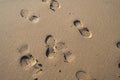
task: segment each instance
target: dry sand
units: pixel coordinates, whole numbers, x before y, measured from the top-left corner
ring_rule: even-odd
[[[0,0],[0,80],[120,80],[120,0]]]

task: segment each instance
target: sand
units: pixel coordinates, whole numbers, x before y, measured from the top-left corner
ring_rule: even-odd
[[[0,0],[0,62],[0,80],[120,80],[120,8],[120,0]]]

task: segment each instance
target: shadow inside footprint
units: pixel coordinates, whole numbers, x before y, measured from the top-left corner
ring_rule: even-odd
[[[73,23],[75,27],[79,26],[81,24],[80,20],[75,20]]]
[[[59,74],[60,73],[63,71],[59,70]]]
[[[55,52],[53,48],[52,47],[48,47],[46,51],[46,55],[49,59],[53,59],[55,56]]]
[[[78,29],[83,27],[83,25],[80,20],[76,19],[78,20],[74,20],[73,23],[73,25],[78,28]]]
[[[45,41],[46,45],[49,39],[50,38],[54,37],[52,35],[48,35],[45,39]]]
[[[118,68],[120,68],[120,62],[118,65]]]
[[[38,69],[42,68],[42,64],[38,64],[34,65],[35,70],[36,69]]]
[[[117,42],[116,46],[118,46],[116,47],[120,49],[120,42]]]
[[[38,64],[38,66],[42,67],[42,64]]]
[[[48,57],[50,52],[48,47],[46,51],[46,56]]]
[[[38,80],[38,78],[33,79],[36,80]]]
[[[28,56],[22,56],[20,60],[20,64],[21,63],[25,62],[27,64],[26,60],[30,59],[29,58]],[[22,63],[22,65],[23,65],[23,64]]]

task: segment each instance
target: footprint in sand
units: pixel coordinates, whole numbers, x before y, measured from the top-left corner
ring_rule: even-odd
[[[18,52],[21,53],[29,53],[29,48],[28,44],[24,44],[19,47],[21,48],[18,48]]]
[[[38,60],[34,58],[31,54],[27,54],[27,55],[22,56],[20,60],[20,63],[22,67],[26,70],[31,69],[33,70],[33,75],[31,76],[35,77],[39,75],[41,72],[42,74],[43,69],[42,71],[42,64],[40,64]]]
[[[120,76],[118,76],[119,77],[120,79]]]
[[[66,48],[66,46],[64,42],[56,42],[55,38],[51,35],[49,35],[45,38],[45,42],[47,46],[46,55],[49,59],[53,59],[57,54],[60,50],[61,51]]]
[[[54,47],[55,49],[55,53],[58,53],[56,52],[61,53],[62,53],[64,58],[64,62],[70,63],[70,62],[74,61],[75,57],[71,51],[69,51],[65,43],[63,42],[59,42],[57,43],[56,43]]]
[[[76,75],[77,80],[97,80],[95,79],[94,79],[88,74],[84,71],[78,71],[77,70]]]
[[[38,78],[33,79],[36,80],[38,80]]]
[[[118,67],[120,70],[120,63],[118,63]]]
[[[26,9],[22,9],[20,12],[21,17],[26,18],[28,18],[29,14],[29,11]]]
[[[22,9],[20,12],[21,17],[22,17],[29,20],[30,22],[35,23],[39,22],[39,17],[35,15],[30,15],[28,10],[26,9]]]
[[[50,0],[42,0],[42,2],[46,3],[50,2]]]
[[[85,38],[92,38],[92,34],[90,30],[86,27],[83,27],[83,25],[80,20],[75,20],[73,23],[75,27],[77,27],[78,30],[81,35]]]
[[[68,63],[72,62],[73,60],[74,62],[75,56],[73,55],[74,54],[69,51],[65,51],[67,52],[64,52],[64,61]]]
[[[92,34],[90,30],[88,28],[84,27],[80,29],[79,30],[80,34],[85,38],[92,38]]]
[[[52,11],[56,11],[59,7],[60,8],[59,2],[56,0],[51,0],[50,4],[50,8]]]
[[[33,70],[33,75],[32,75],[34,78],[40,74],[43,70],[42,69],[42,64],[40,64],[38,60],[36,58],[35,59],[31,53],[30,55],[30,52],[28,44],[24,44],[23,46],[22,44],[20,48],[18,48],[18,52],[21,53],[22,53],[21,56],[20,61],[20,65],[24,68],[22,69],[28,70],[29,69]]]
[[[45,42],[48,47],[54,47],[55,43],[55,39],[52,35],[48,35],[45,39]]]
[[[42,2],[47,2],[47,0],[42,0]]]
[[[51,59],[55,58],[55,56],[59,53],[63,54],[64,55],[63,58],[64,56],[64,61],[68,63],[73,61],[75,58],[75,56],[69,51],[68,50],[66,44],[63,42],[56,42],[55,38],[51,35],[49,35],[45,38],[45,42],[47,46],[46,55],[47,58]]]
[[[32,67],[36,64],[37,64],[38,60],[37,62],[37,58],[36,60],[31,54],[27,54],[27,55],[22,56],[20,60],[20,63],[23,68],[24,66],[25,71],[26,70]]]
[[[52,48],[54,47],[48,47],[46,51],[46,55],[49,59],[53,59],[54,58],[56,54],[54,49]]]
[[[79,28],[83,27],[83,25],[81,21],[79,20],[74,20],[74,22],[73,23],[75,27]]]
[[[48,35],[45,39],[45,43],[47,46],[46,55],[49,59],[53,59],[55,56],[56,55],[54,47],[55,45],[55,39],[52,35]]]
[[[56,46],[54,46],[56,51],[59,51],[67,48],[67,47],[64,42],[59,42],[54,45]]]
[[[40,74],[41,76],[42,70],[43,72],[42,66],[43,68],[42,64],[38,63],[40,62],[38,60],[37,63],[32,67],[33,73],[32,77],[35,79],[39,79],[37,78]]]
[[[29,18],[29,21],[33,23],[35,23],[39,22],[39,17],[35,15],[31,15]]]
[[[36,75],[40,73],[42,73],[43,69],[42,68],[42,64],[38,63],[37,62],[34,66],[34,75]]]
[[[118,46],[116,47],[120,49],[120,41],[118,42],[117,42],[116,46]]]

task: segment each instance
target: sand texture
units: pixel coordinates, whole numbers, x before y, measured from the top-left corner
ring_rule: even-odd
[[[0,0],[0,80],[120,80],[120,0]]]

